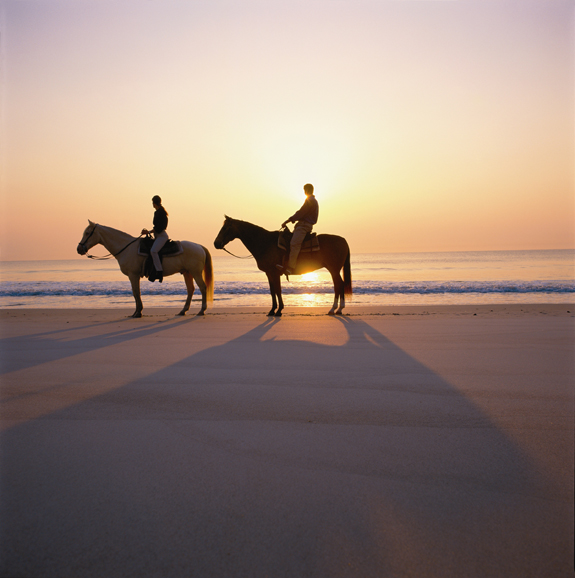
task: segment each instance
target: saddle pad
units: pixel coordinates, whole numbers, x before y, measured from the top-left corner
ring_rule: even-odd
[[[169,240],[162,248],[159,253],[159,256],[164,257],[175,256],[183,253],[183,248],[180,241]],[[154,240],[150,238],[142,238],[139,245],[138,250],[138,254],[141,256],[149,256],[151,248],[153,244]]]
[[[307,237],[304,241],[300,250],[300,253],[304,252],[308,252],[319,251],[320,249],[319,241],[315,233],[312,233],[311,239]]]
[[[301,247],[300,252],[309,252],[316,251],[320,250],[319,241],[315,232],[307,234],[303,242]],[[281,232],[278,238],[278,247],[286,252],[289,249],[292,233]]]

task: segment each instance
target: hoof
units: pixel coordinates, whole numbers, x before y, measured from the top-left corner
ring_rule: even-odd
[[[343,315],[343,311],[341,310],[339,310],[334,314],[339,315]]]
[[[335,315],[335,312],[333,310],[331,310],[326,314],[331,316]]]
[[[177,314],[175,315],[177,316],[184,316],[186,315],[186,311],[181,311]]]
[[[267,316],[273,316],[275,315],[275,311],[274,310],[270,310],[272,311],[268,312]]]
[[[276,317],[280,317],[282,316],[282,312],[280,311],[277,312],[273,315]]]
[[[196,315],[197,316],[204,316],[205,314],[204,310],[200,310]]]
[[[130,316],[128,317],[131,318],[140,318],[142,317],[142,313],[140,312],[136,312]]]

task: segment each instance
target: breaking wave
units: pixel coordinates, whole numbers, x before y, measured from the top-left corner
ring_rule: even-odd
[[[428,281],[406,282],[357,281],[353,283],[353,293],[359,295],[451,295],[478,294],[502,295],[509,294],[575,294],[575,282],[562,280],[546,281]],[[0,282],[0,297],[77,297],[86,296],[119,297],[132,295],[130,283],[122,282]],[[267,282],[234,282],[216,282],[215,295],[269,295],[269,286]],[[306,284],[302,282],[290,283],[284,282],[282,288],[283,294],[333,294],[333,286],[331,282],[314,283]],[[186,295],[185,283],[181,282],[148,283],[142,281],[142,295]]]

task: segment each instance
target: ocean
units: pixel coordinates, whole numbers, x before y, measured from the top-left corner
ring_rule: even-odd
[[[548,250],[544,251],[516,251],[352,254],[353,299],[347,305],[413,305],[531,303],[575,303],[575,250]],[[69,260],[37,261],[0,261],[0,308],[131,308],[134,304],[129,281],[120,271],[115,260],[96,261],[79,257]],[[214,262],[215,282],[214,307],[257,306],[268,307],[271,302],[267,280],[264,274],[258,270],[253,259],[236,259],[213,249],[212,254]],[[320,270],[300,277],[295,276],[282,283],[285,306],[330,306],[333,300],[333,286],[328,271]],[[166,278],[162,284],[141,280],[143,306],[180,307],[185,298],[186,290],[181,274]],[[200,291],[196,289],[193,302],[201,301]]]

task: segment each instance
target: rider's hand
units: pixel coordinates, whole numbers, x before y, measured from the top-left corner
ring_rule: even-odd
[[[285,228],[289,221],[284,221],[282,225],[281,226],[282,229]]]
[[[149,231],[148,230],[144,228],[143,230],[142,228],[141,235],[148,235],[149,233]]]

